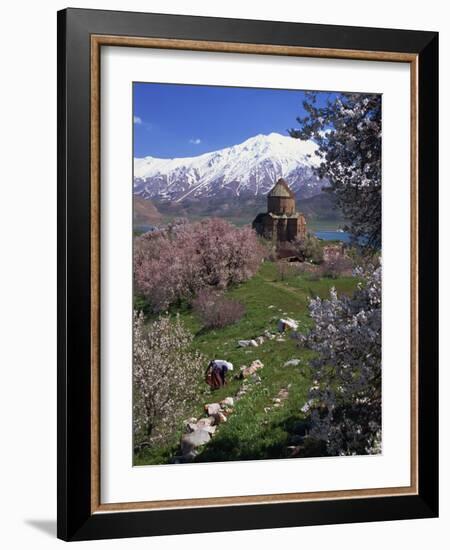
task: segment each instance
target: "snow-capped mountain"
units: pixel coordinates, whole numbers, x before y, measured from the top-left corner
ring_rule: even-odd
[[[303,141],[275,133],[267,135],[258,135],[248,139],[242,143],[231,147],[189,158],[164,159],[148,157],[134,159],[134,193],[147,199],[154,198],[179,202],[185,199],[198,199],[212,197],[267,194],[278,178],[284,177],[299,198],[307,198],[319,193],[326,183],[313,173],[312,167],[317,165],[319,160],[315,153],[317,146],[313,141]]]

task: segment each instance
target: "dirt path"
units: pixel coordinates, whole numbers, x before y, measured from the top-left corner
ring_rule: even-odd
[[[279,290],[284,291],[289,294],[294,295],[300,300],[302,298],[298,289],[293,288],[289,287],[284,284],[280,282],[272,281],[261,276],[259,277],[266,283]]]

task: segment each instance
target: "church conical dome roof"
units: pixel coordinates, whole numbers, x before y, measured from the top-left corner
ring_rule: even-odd
[[[292,198],[295,198],[294,194],[291,190],[286,182],[283,178],[280,178],[272,189],[268,194],[268,197]]]

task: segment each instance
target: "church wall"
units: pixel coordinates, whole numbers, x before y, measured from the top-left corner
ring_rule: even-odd
[[[277,240],[283,242],[287,240],[288,240],[288,222],[287,218],[283,218],[278,220],[277,225]]]
[[[304,240],[306,237],[306,221],[303,215],[300,215],[298,219],[298,230],[297,234],[299,239]]]
[[[281,196],[269,196],[267,198],[267,203],[268,209],[267,213],[260,213],[253,222],[253,227],[258,234],[278,245],[279,249],[281,244],[298,238],[302,239],[306,238],[306,221],[303,215],[296,212],[295,197]],[[283,182],[288,194],[290,191],[285,182]]]
[[[265,225],[264,232],[263,234],[265,238],[269,240],[273,240],[274,238],[274,225],[273,220],[268,214],[265,219]],[[276,237],[276,230],[275,232],[275,239]]]
[[[287,240],[291,241],[295,239],[298,233],[298,219],[296,218],[292,218],[288,220],[287,227]]]
[[[276,214],[280,214],[284,213],[289,214],[293,214],[295,211],[295,201],[293,198],[283,197],[268,197],[268,211]]]

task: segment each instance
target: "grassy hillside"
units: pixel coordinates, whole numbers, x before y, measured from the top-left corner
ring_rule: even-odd
[[[295,437],[303,417],[300,409],[306,401],[311,380],[308,362],[312,352],[297,347],[296,341],[286,336],[285,341],[267,340],[259,347],[241,348],[237,346],[237,340],[257,337],[267,330],[275,331],[279,317],[290,317],[299,321],[299,330],[304,331],[310,326],[307,306],[309,296],[328,297],[330,287],[335,286],[338,292],[351,293],[356,285],[356,279],[349,277],[311,281],[305,275],[293,276],[283,281],[277,280],[275,263],[266,262],[252,279],[228,291],[227,295],[245,304],[247,313],[239,322],[219,330],[205,331],[189,309],[179,311],[184,323],[195,335],[193,347],[201,352],[208,359],[219,358],[231,361],[238,372],[240,365],[249,365],[256,358],[263,362],[264,368],[257,372],[262,382],[250,384],[247,393],[240,399],[227,423],[221,425],[216,435],[203,449],[196,461],[217,461],[289,457],[288,448]],[[192,416],[196,417],[202,415],[204,403],[219,401],[227,396],[235,396],[242,384],[241,380],[231,379],[225,387],[213,392],[204,384],[203,393],[198,402],[192,404]],[[179,453],[178,445],[182,426],[170,445],[146,450],[134,458],[137,465],[168,462],[170,457]],[[311,456],[321,452],[313,448],[304,448],[301,456]],[[290,359],[300,359],[298,366],[283,366]],[[283,398],[277,407],[273,403],[281,391]]]

